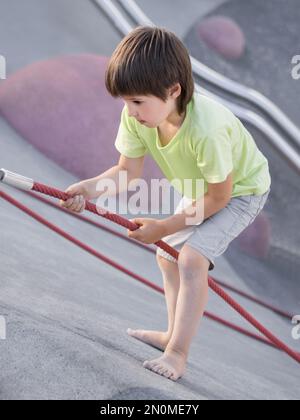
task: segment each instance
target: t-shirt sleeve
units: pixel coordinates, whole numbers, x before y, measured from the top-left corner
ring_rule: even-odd
[[[205,137],[203,140],[198,143],[197,152],[197,165],[201,172],[205,180],[209,183],[220,183],[225,181],[233,169],[232,148],[230,136],[226,128],[222,128]]]
[[[147,152],[147,149],[136,131],[133,121],[130,120],[126,106],[125,106],[122,111],[120,124],[117,135],[116,139],[115,144],[116,149],[123,155],[129,158],[136,158],[144,156]]]

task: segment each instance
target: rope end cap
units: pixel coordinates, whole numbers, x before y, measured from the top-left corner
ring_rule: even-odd
[[[30,190],[33,188],[34,182],[32,179],[23,176],[12,172],[7,170],[1,167],[0,172],[0,181],[11,186],[25,190]]]

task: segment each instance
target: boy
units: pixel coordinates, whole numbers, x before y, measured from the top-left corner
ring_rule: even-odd
[[[84,208],[84,200],[97,197],[96,184],[100,179],[111,178],[117,182],[119,171],[124,170],[128,171],[128,181],[141,177],[145,153],[150,153],[169,181],[191,179],[194,183],[192,189],[185,195],[173,216],[160,220],[145,218],[132,220],[140,226],[138,230],[127,233],[131,237],[149,245],[162,239],[180,252],[178,261],[162,250],[157,250],[157,260],[163,276],[168,315],[168,328],[166,332],[128,329],[128,334],[164,351],[161,357],[144,363],[144,367],[175,381],[184,374],[190,346],[204,312],[208,296],[208,271],[214,269],[214,259],[224,253],[231,241],[253,222],[264,206],[269,195],[271,182],[267,160],[259,150],[250,134],[238,119],[222,105],[195,92],[190,59],[187,49],[174,34],[161,28],[149,27],[138,27],[123,39],[111,57],[106,74],[106,87],[112,96],[122,98],[125,102],[115,146],[121,154],[119,164],[98,177],[83,181],[65,190],[75,197],[61,204],[74,211],[81,212]],[[200,202],[204,212],[201,222],[186,226],[187,215],[192,215]],[[204,192],[201,197],[196,194],[195,183],[198,178],[204,181]]]

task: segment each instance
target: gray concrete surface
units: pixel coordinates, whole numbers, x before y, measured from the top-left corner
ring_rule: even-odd
[[[0,54],[6,57],[8,75],[19,69],[36,61],[56,57],[62,54],[96,53],[109,56],[112,50],[120,40],[119,34],[110,28],[110,23],[104,15],[103,17],[96,6],[90,0],[26,0],[26,2],[17,0],[1,0],[1,10],[2,22],[0,26]]]
[[[142,368],[143,360],[158,356],[161,352],[127,336],[125,329],[139,327],[153,329],[166,329],[166,310],[163,296],[98,260],[39,224],[1,199],[0,204],[0,229],[2,246],[0,252],[0,315],[5,316],[7,323],[7,339],[0,341],[1,360],[0,365],[0,399],[189,399],[299,399],[299,366],[284,354],[229,330],[207,319],[203,321],[192,347],[186,375],[175,384]],[[2,184],[2,189],[85,242],[139,274],[162,286],[162,280],[154,257],[139,248],[83,223]],[[255,260],[235,253],[234,248],[220,258],[212,274],[246,290],[254,292],[260,287],[259,296],[270,297],[274,303],[298,309],[294,291],[286,287],[288,282],[277,274],[276,293],[272,294],[274,274],[269,266],[267,271]],[[1,166],[34,178],[38,181],[63,189],[77,180],[42,155],[10,128],[5,121],[0,120],[0,134]],[[266,326],[299,351],[299,343],[291,338],[292,325],[273,314],[239,298],[238,300]],[[211,292],[207,309],[250,329],[246,323]],[[31,38],[43,30],[30,32],[28,24],[26,38],[21,45],[27,52],[23,61],[15,61],[16,68],[26,64],[26,60],[43,58]],[[99,52],[118,36],[108,26],[99,40]],[[75,51],[63,41],[47,54],[61,54]],[[35,16],[42,16],[51,2],[33,2]],[[79,2],[81,19],[88,17],[91,9]],[[71,32],[76,44],[81,43],[81,34]],[[17,44],[12,40],[11,58],[17,54]],[[65,26],[56,25],[54,31],[64,30]],[[110,222],[100,219],[102,223],[112,226]],[[269,276],[260,280],[260,273]],[[124,232],[122,228],[113,225],[115,229]],[[58,12],[52,9],[51,16]]]
[[[300,396],[298,386],[300,374],[297,364],[280,352],[248,339],[205,319],[192,348],[187,375],[175,384],[143,369],[141,365],[144,359],[157,356],[160,352],[126,336],[127,326],[158,329],[166,328],[166,311],[163,297],[69,243],[8,204],[1,199],[0,205],[1,241],[6,245],[1,248],[1,263],[0,272],[1,284],[0,313],[7,319],[7,339],[1,342],[0,399],[116,399],[120,398],[173,399],[226,399],[253,399],[257,398],[278,399],[296,399]],[[124,242],[42,204],[7,186],[0,187],[80,239],[121,263],[161,285],[162,280],[153,256],[134,246]],[[62,189],[75,180],[36,151],[1,121],[0,149],[5,151],[1,157],[1,165]],[[294,347],[298,344],[291,339],[291,325],[257,306],[247,303],[246,307],[264,323]],[[211,293],[208,309],[245,327],[244,322]],[[248,288],[222,257],[218,264],[219,274],[228,273],[231,283]]]
[[[202,17],[213,11],[219,6],[227,2],[229,0],[188,0],[188,2],[181,0],[152,0],[151,2],[146,0],[137,0],[136,2],[138,5],[144,12],[156,25],[165,27],[175,32],[178,36],[183,37],[185,36],[192,24]]]

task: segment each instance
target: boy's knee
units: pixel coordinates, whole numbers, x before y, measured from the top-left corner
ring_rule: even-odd
[[[199,273],[199,271],[208,271],[210,263],[207,258],[197,251],[196,251],[190,247],[184,247],[179,254],[178,265],[180,271],[186,273]]]

